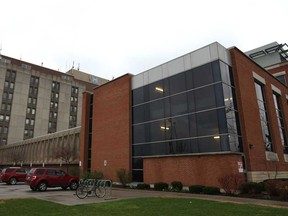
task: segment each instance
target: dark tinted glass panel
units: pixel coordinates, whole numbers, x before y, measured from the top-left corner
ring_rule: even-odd
[[[224,105],[224,99],[223,90],[222,83],[217,83],[219,84],[215,84],[214,87],[215,95],[216,99],[216,103],[217,107],[225,106]]]
[[[149,123],[150,125],[150,141],[160,141],[165,139],[165,137],[166,131],[170,130],[166,128],[164,120],[160,120],[162,121],[158,121]]]
[[[195,143],[194,143],[192,144],[191,140],[174,140],[176,141],[171,141],[167,142],[168,148],[168,154],[184,154],[193,153],[193,151],[195,151],[197,147],[195,145]],[[194,146],[192,145],[194,144]]]
[[[160,98],[164,96],[164,89],[163,85],[162,80],[151,84],[148,86],[149,90],[149,100],[152,100]]]
[[[141,143],[145,142],[145,124],[141,124],[139,125],[134,125],[133,128],[133,143]]]
[[[141,170],[132,170],[132,180],[135,182],[143,182],[143,171]]]
[[[133,116],[133,124],[138,124],[136,123],[144,122],[145,120],[145,105],[140,105],[132,108]]]
[[[221,147],[221,151],[230,151],[229,139],[228,135],[221,135],[220,137]],[[216,136],[212,139],[214,139],[218,136]]]
[[[199,153],[200,152],[217,152],[221,151],[220,142],[221,141],[219,136],[216,136],[212,137],[198,138]]]
[[[185,74],[186,78],[186,88],[187,90],[192,89],[194,88],[193,81],[193,70],[188,70],[190,71],[186,71],[186,76]]]
[[[150,116],[149,120],[154,120],[162,118],[164,118],[164,107],[163,100],[156,100],[158,101],[149,102],[151,103],[147,104],[147,109],[149,109],[149,112]]]
[[[199,111],[207,109],[210,109],[216,107],[216,103],[214,91],[214,86],[212,85],[210,86],[209,86],[195,90],[194,94],[196,107],[196,110]]]
[[[186,93],[182,93],[171,97],[170,99],[171,107],[171,115],[173,116],[187,113],[187,97]]]
[[[187,95],[188,110],[189,114],[191,112],[195,112],[195,102],[194,95],[194,91],[190,91],[186,93]]]
[[[170,95],[174,95],[173,94],[181,92],[186,90],[186,84],[185,73],[181,73],[176,75],[175,75],[169,78],[170,90]]]
[[[203,86],[209,84],[213,83],[213,77],[211,64],[205,64],[205,65],[198,67],[194,69],[193,70],[193,78],[194,88]]]
[[[166,117],[170,117],[171,115],[170,101],[170,97],[165,98],[163,99],[164,105],[165,118]]]
[[[215,61],[211,63],[212,67],[214,82],[216,82],[221,81],[221,77],[220,68],[219,61]]]
[[[144,102],[144,87],[139,87],[141,88],[138,88],[132,91],[133,105],[136,105]]]
[[[170,127],[169,133],[170,131],[170,137],[172,137],[172,139],[188,138],[189,136],[189,127],[188,116],[180,116],[182,117],[172,118],[171,121],[172,121],[170,126],[167,127]]]
[[[226,114],[225,108],[221,108],[223,109],[218,109],[217,111],[218,117],[218,121],[219,133],[227,133],[228,131],[227,127]],[[237,131],[235,127],[236,133]]]
[[[212,111],[203,112],[199,113],[196,114],[197,124],[197,128],[198,136],[203,136],[217,134],[219,133],[218,124],[217,112],[216,110],[212,110]]]
[[[143,169],[143,159],[141,158],[133,158],[132,161],[132,169]]]
[[[189,120],[189,127],[190,133],[190,137],[196,137],[197,135],[197,128],[196,119],[196,115],[194,114],[192,114],[188,116]]]

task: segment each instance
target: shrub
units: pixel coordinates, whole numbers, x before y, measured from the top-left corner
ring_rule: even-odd
[[[280,181],[276,187],[277,193],[279,194],[279,198],[284,201],[288,201],[288,181],[282,181],[281,183]]]
[[[199,185],[193,185],[189,186],[189,191],[190,193],[194,193],[198,194],[203,193],[203,190],[205,186]]]
[[[208,186],[203,188],[203,193],[206,194],[215,195],[220,194],[220,188],[216,187],[210,187]]]
[[[129,184],[131,181],[131,177],[130,173],[125,170],[127,169],[122,168],[117,170],[116,169],[116,174],[119,180],[123,186],[126,186],[128,182]]]
[[[138,184],[136,187],[136,189],[150,189],[150,184],[140,183],[142,184]]]
[[[240,190],[241,186],[244,182],[244,176],[238,173],[236,174],[227,174],[222,176],[218,178],[218,183],[219,181],[221,188],[226,192],[224,193],[230,194],[234,194],[238,191]]]
[[[89,179],[90,177],[90,172],[84,172],[81,177],[81,179]]]
[[[103,173],[100,171],[92,171],[94,172],[90,173],[90,178],[95,179],[103,179]]]
[[[259,194],[263,191],[265,190],[263,182],[259,183],[253,182],[247,182],[242,185],[241,190],[243,193],[250,194]]]
[[[154,190],[161,191],[168,190],[168,184],[164,182],[158,182],[154,184]]]
[[[282,180],[273,179],[269,179],[269,180],[264,181],[265,189],[270,196],[277,196],[279,195],[277,190],[277,186]]]
[[[92,172],[84,172],[82,176],[80,177],[83,179],[99,179],[103,178],[103,173],[100,171],[94,171]]]
[[[182,182],[178,181],[174,181],[171,183],[172,189],[172,191],[176,192],[180,192],[183,188],[183,186]]]

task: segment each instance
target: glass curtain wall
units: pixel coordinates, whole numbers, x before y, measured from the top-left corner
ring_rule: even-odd
[[[133,173],[133,181],[143,181],[143,162],[142,158],[146,156],[177,155],[213,152],[236,151],[241,151],[241,141],[238,127],[237,110],[234,93],[234,85],[231,76],[231,68],[221,61],[218,60],[190,70],[189,70],[133,90],[133,105],[132,109],[133,117],[133,139],[132,143]]]

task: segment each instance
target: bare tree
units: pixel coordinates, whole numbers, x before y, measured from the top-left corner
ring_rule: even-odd
[[[69,166],[76,158],[77,160],[77,156],[73,148],[68,145],[66,146],[64,146],[60,149],[55,149],[53,156],[55,159],[59,159],[66,164],[66,168],[67,174],[69,170]]]
[[[23,154],[24,153],[16,149],[9,149],[6,154],[7,162],[9,162],[9,161],[13,163],[15,165],[21,164],[25,159],[25,155]]]

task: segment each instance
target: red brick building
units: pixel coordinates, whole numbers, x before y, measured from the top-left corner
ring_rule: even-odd
[[[240,173],[249,181],[260,181],[270,178],[288,178],[288,141],[287,137],[288,117],[288,103],[287,74],[287,50],[279,46],[273,50],[266,47],[267,55],[282,56],[277,64],[263,66],[261,61],[257,63],[253,60],[257,57],[254,51],[247,55],[235,47],[227,49],[216,42],[207,46],[134,76],[127,74],[112,81],[96,88],[90,93],[84,93],[83,98],[82,129],[80,151],[81,171],[102,171],[107,178],[117,181],[116,170],[123,168],[132,173],[133,181],[149,183],[180,181],[185,185],[202,185],[219,186],[218,178],[224,175],[232,173]],[[286,76],[280,81],[272,74],[281,74]]]

